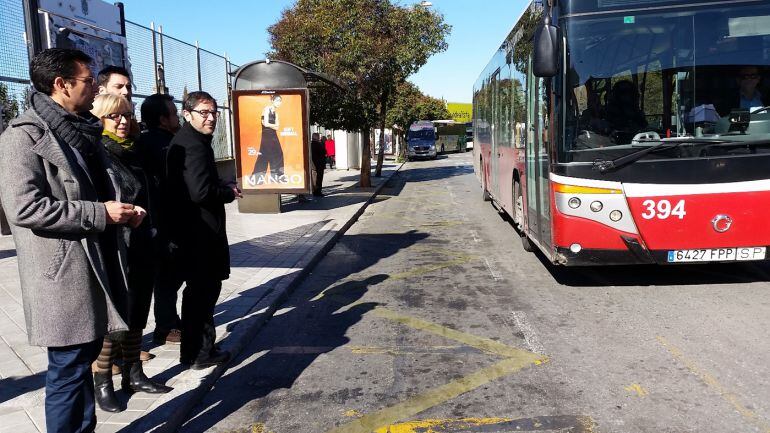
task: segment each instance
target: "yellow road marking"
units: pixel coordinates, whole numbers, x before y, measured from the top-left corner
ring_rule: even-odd
[[[477,336],[452,329],[447,327],[423,320],[403,315],[382,307],[378,307],[373,310],[373,314],[402,324],[415,329],[432,333],[448,339],[453,340],[485,352],[508,358],[526,357],[530,363],[540,364],[547,361],[547,357],[523,350],[512,347],[488,338]]]
[[[416,267],[408,271],[391,275],[388,279],[391,280],[399,280],[418,276],[430,273],[442,269],[456,265],[467,263],[476,258],[472,256],[461,256],[455,259],[433,264]]]
[[[467,429],[473,427],[498,424],[513,421],[512,419],[504,418],[463,418],[465,419],[448,420],[432,419],[407,422],[384,427],[378,429],[373,433],[435,433],[437,428],[441,431],[463,429]]]
[[[402,419],[408,418],[488,383],[521,370],[532,365],[537,365],[547,362],[547,357],[523,350],[514,348],[484,337],[479,337],[419,319],[399,314],[385,308],[378,307],[373,310],[375,315],[394,321],[418,330],[429,332],[480,350],[489,353],[504,357],[502,361],[433,389],[424,392],[395,405],[364,416],[354,421],[331,430],[326,433],[370,433],[374,430],[388,426]]]
[[[460,349],[463,346],[458,346],[431,346],[409,350],[404,348],[394,347],[357,346],[349,346],[352,353],[359,354],[368,354],[375,355],[379,354],[386,355],[391,355],[395,356],[399,355],[428,354],[433,352],[440,353],[445,353],[452,350]]]
[[[635,383],[628,386],[624,387],[625,390],[636,394],[640,397],[644,397],[648,395],[648,393],[646,389],[645,389],[640,385]]]
[[[377,429],[394,423],[402,419],[407,418],[452,399],[492,381],[516,372],[535,363],[533,359],[538,358],[533,353],[528,356],[513,357],[502,360],[491,366],[415,396],[395,405],[364,416],[356,420],[327,432],[328,433],[370,433]]]
[[[670,344],[663,336],[658,336],[657,340],[662,345],[671,353],[673,357],[685,365],[688,370],[695,374],[706,384],[712,388],[740,414],[748,421],[759,428],[766,433],[770,433],[770,426],[754,412],[744,406],[740,401],[738,396],[728,390],[712,375],[704,371],[693,361],[687,358],[681,350]]]
[[[412,421],[395,424],[379,428],[373,433],[434,433],[467,432],[473,431],[478,427],[483,431],[490,430],[484,426],[497,426],[503,428],[507,431],[538,431],[545,430],[552,431],[569,429],[570,432],[579,433],[592,433],[596,424],[592,418],[587,416],[559,416],[551,417],[547,416],[524,419],[496,418],[431,419]]]

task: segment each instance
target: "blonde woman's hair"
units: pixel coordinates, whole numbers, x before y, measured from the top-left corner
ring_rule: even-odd
[[[125,97],[109,94],[100,94],[95,97],[91,113],[95,116],[101,119],[104,116],[115,112],[124,113],[129,111],[133,111],[131,103]]]

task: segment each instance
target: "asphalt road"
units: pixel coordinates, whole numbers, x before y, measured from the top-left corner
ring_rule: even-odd
[[[540,255],[524,252],[512,227],[482,197],[467,154],[457,154],[431,161],[408,163],[256,338],[231,370],[222,378],[181,431],[188,432],[331,433],[550,432],[770,432],[770,313],[770,267],[760,264],[568,269],[551,266]]]

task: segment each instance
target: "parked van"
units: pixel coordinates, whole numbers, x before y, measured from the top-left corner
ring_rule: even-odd
[[[436,159],[437,155],[436,144],[436,132],[432,121],[417,121],[410,126],[407,136],[407,158],[410,160],[418,158],[427,158]]]

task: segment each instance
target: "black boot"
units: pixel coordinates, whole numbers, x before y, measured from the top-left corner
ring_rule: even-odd
[[[116,397],[111,374],[101,373],[94,373],[95,398],[101,410],[114,413],[124,411]]]
[[[122,378],[121,385],[123,390],[129,393],[138,392],[144,392],[152,394],[160,394],[170,392],[173,388],[151,381],[146,375],[143,370],[142,362],[125,363],[122,372]]]

